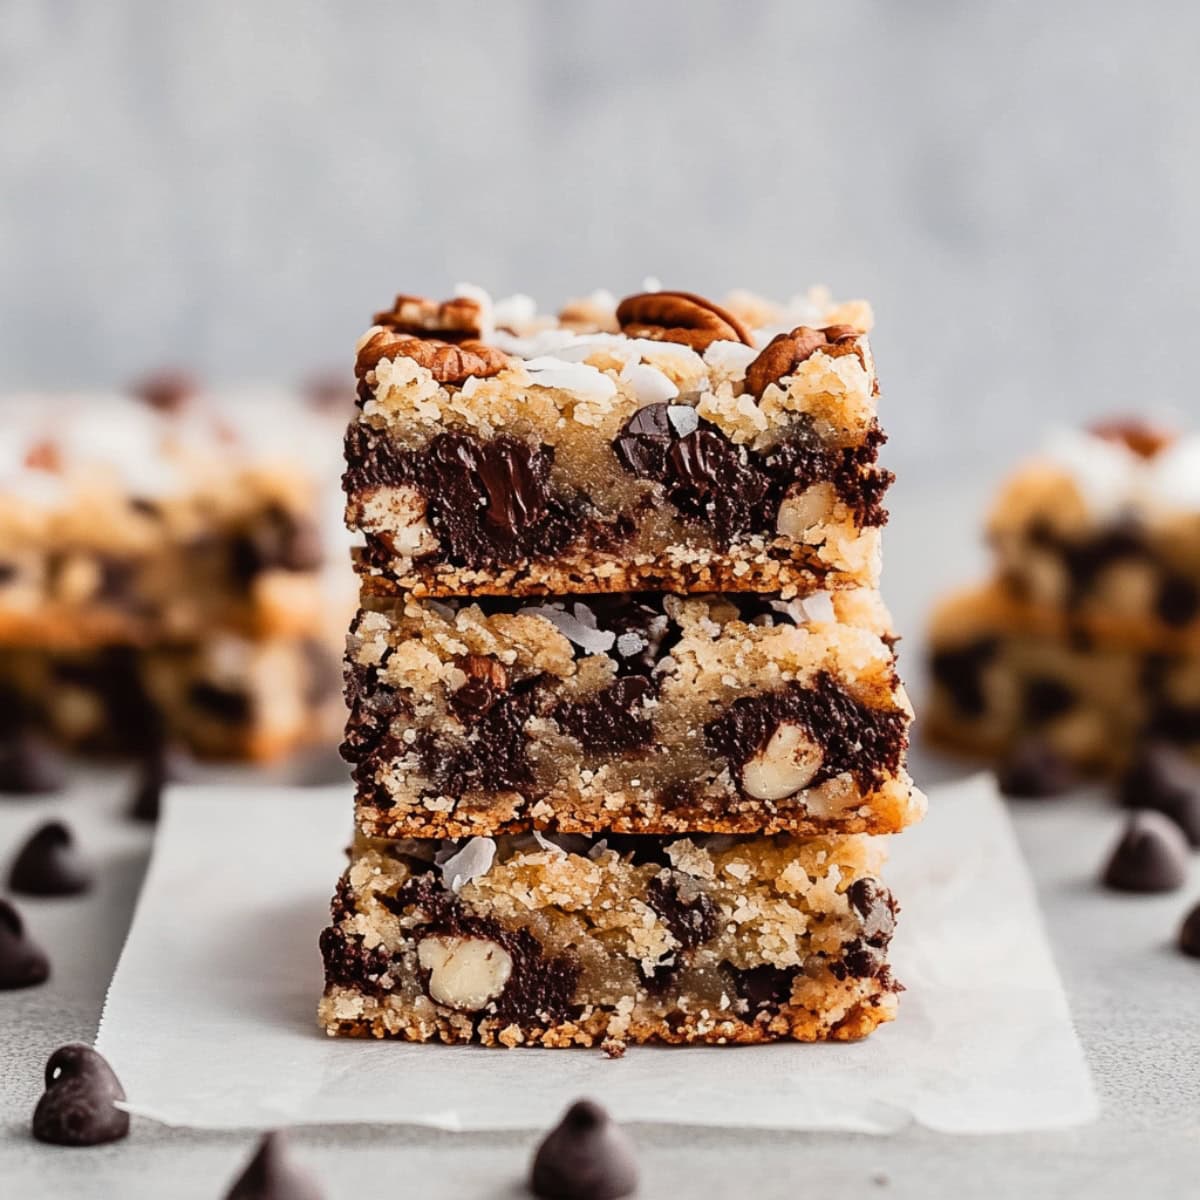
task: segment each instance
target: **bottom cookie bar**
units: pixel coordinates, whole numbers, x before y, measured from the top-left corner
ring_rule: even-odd
[[[897,906],[876,876],[884,856],[881,841],[862,835],[820,838],[703,836],[687,838],[520,835],[459,841],[358,839],[333,901],[333,922],[320,938],[327,983],[318,1018],[329,1034],[431,1041],[560,1047],[652,1042],[737,1043],[858,1039],[895,1015],[897,991],[886,959]]]

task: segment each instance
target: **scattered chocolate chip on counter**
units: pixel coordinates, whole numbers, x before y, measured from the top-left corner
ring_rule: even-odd
[[[36,795],[49,794],[60,790],[65,786],[67,775],[63,757],[56,747],[35,730],[23,727],[8,734],[0,748],[0,792],[16,795]]]
[[[0,899],[0,990],[13,990],[36,985],[45,981],[50,975],[50,961],[40,946],[29,937],[25,929],[23,920],[17,909],[7,901]]]
[[[1181,828],[1192,847],[1200,847],[1200,767],[1177,748],[1168,744],[1155,742],[1144,747],[1121,782],[1120,795],[1122,803],[1129,808],[1155,810],[1171,818]]]
[[[1180,951],[1187,956],[1200,959],[1200,903],[1198,903],[1187,914],[1180,928],[1178,943]]]
[[[1144,809],[1132,814],[1103,871],[1102,882],[1107,888],[1134,893],[1157,893],[1171,891],[1183,885],[1187,878],[1189,848],[1183,834],[1175,823],[1160,813]]]
[[[93,873],[90,865],[80,852],[71,829],[63,822],[55,820],[42,824],[27,840],[14,859],[8,878],[8,886],[13,892],[35,896],[63,896],[76,895],[89,890],[93,881]]]
[[[59,1145],[80,1147],[97,1145],[121,1139],[129,1135],[130,1115],[116,1106],[126,1098],[122,1086],[106,1060],[90,1047],[77,1043],[62,1047],[52,1054],[45,1067],[45,1090],[36,1107],[32,1123],[33,1136],[39,1141]]]
[[[1056,796],[1069,790],[1078,782],[1072,765],[1048,744],[1038,739],[1027,739],[1018,744],[997,770],[997,779],[1001,792],[1008,797],[1026,799]]]
[[[226,1194],[225,1200],[321,1200],[324,1194],[310,1174],[293,1163],[288,1153],[286,1137],[281,1131],[271,1131],[262,1137],[252,1158]]]
[[[637,1187],[638,1171],[633,1148],[625,1134],[602,1107],[590,1100],[580,1100],[571,1105],[559,1123],[540,1144],[534,1158],[529,1187],[535,1195],[552,1200],[615,1200],[632,1194]]]

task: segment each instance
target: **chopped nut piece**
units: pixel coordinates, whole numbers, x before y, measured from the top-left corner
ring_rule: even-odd
[[[639,294],[625,298],[617,307],[616,315],[622,331],[628,336],[680,343],[702,353],[712,342],[720,340],[738,341],[748,345],[754,344],[748,332],[736,317],[711,301],[690,293],[663,291]]]
[[[394,331],[420,336],[433,336],[450,341],[460,341],[467,338],[478,338],[483,331],[482,308],[477,300],[467,297],[457,297],[441,302],[402,294],[397,296],[392,309],[378,313],[374,316],[374,323]]]
[[[503,991],[512,972],[513,962],[508,952],[496,942],[481,938],[432,936],[422,940],[418,947],[419,965],[429,972],[428,993],[435,1002],[467,1012],[478,1011]]]
[[[789,722],[780,724],[763,749],[745,763],[742,773],[742,785],[747,794],[761,800],[777,800],[785,798],[806,787],[816,774],[823,761],[823,751],[800,726]]]
[[[356,364],[356,373],[360,379],[376,367],[380,360],[407,357],[429,370],[437,382],[459,384],[471,377],[484,378],[496,375],[508,364],[508,356],[495,347],[471,340],[453,344],[440,339],[398,335],[381,327],[360,348]]]

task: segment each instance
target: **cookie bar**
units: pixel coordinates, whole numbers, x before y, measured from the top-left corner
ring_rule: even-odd
[[[366,539],[357,561],[365,591],[437,596],[562,594],[632,590],[797,592],[846,585],[873,585],[878,577],[882,497],[892,477],[875,462],[884,437],[876,417],[877,381],[866,332],[871,320],[865,304],[836,308],[824,301],[800,314],[742,296],[731,309],[685,292],[646,292],[620,301],[596,297],[567,307],[560,319],[538,317],[528,301],[493,303],[475,288],[443,303],[400,295],[358,342],[359,411],[346,436],[347,523]]]
[[[327,982],[318,1017],[328,1034],[503,1045],[583,1046],[651,1042],[751,1043],[785,1039],[805,1041],[858,1039],[894,1016],[898,991],[886,959],[897,907],[877,876],[883,854],[878,840],[859,836],[798,840],[780,837],[588,838],[527,836],[466,841],[358,841],[333,902],[333,923],[320,938]]]
[[[1060,433],[1037,458],[1021,467],[1004,487],[991,513],[988,531],[1003,582],[1017,596],[1036,606],[1063,610],[1121,638],[1131,626],[1138,637],[1167,637],[1186,631],[1200,638],[1200,435],[1177,436],[1139,422],[1111,422],[1085,431]]]
[[[301,633],[310,628],[323,601],[322,569],[327,543],[317,473],[301,454],[303,421],[287,420],[292,457],[265,443],[259,424],[276,415],[275,437],[291,406],[258,395],[177,409],[156,407],[131,396],[12,397],[0,407],[9,436],[0,455],[0,642],[10,645],[90,646],[100,643],[144,644],[157,640],[195,639],[218,625],[252,635]],[[330,437],[332,418],[307,417]]]
[[[930,632],[932,688],[922,714],[928,736],[942,744],[974,753],[1001,755],[1026,738],[1035,737],[1083,769],[1121,770],[1145,740],[1169,742],[1200,758],[1200,643],[1181,635],[1164,643],[1153,627],[1125,626],[1117,637],[1110,623],[1099,629],[1065,612],[1025,604],[1000,582],[948,596],[935,611]]]
[[[215,633],[200,643],[144,647],[106,645],[88,649],[9,648],[0,658],[0,724],[36,726],[65,744],[91,754],[137,754],[163,736],[183,744],[200,756],[218,759],[272,759],[306,744],[335,744],[342,711],[338,693],[339,675],[337,649],[316,636],[249,639],[230,633]]]
[[[415,599],[360,611],[347,645],[347,694],[351,710],[343,752],[355,765],[360,829],[373,836],[446,837],[528,831],[662,833],[895,832],[919,818],[925,803],[903,768],[911,710],[896,671],[888,618],[875,592],[847,590],[788,601],[756,594],[683,597],[650,593],[543,598]]]

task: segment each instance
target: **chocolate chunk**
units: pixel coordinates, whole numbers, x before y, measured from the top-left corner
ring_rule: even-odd
[[[1181,831],[1171,820],[1160,813],[1144,810],[1132,814],[1102,873],[1102,883],[1110,889],[1138,893],[1155,893],[1175,890],[1186,881],[1188,870],[1188,845]]]
[[[797,967],[782,968],[767,963],[750,968],[737,968],[726,962],[722,968],[732,977],[736,992],[750,1007],[753,1012],[764,1011],[776,1011],[790,1001],[794,981],[801,968]]]
[[[722,715],[704,726],[706,743],[738,770],[763,748],[782,722],[793,722],[802,727],[823,751],[822,764],[806,786],[814,787],[847,771],[862,785],[896,771],[907,743],[906,718],[896,710],[871,708],[850,695],[831,674],[822,671],[809,687],[793,683],[778,691],[737,698]]]
[[[1181,952],[1191,957],[1200,958],[1200,904],[1196,904],[1185,917],[1180,929],[1178,943]]]
[[[146,750],[139,769],[139,775],[128,814],[134,820],[150,823],[157,822],[160,813],[162,792],[168,783],[185,781],[193,774],[194,766],[190,757],[182,747],[160,740]]]
[[[265,510],[250,528],[245,530],[232,540],[230,547],[232,577],[243,584],[248,584],[264,571],[275,570],[296,573],[316,571],[323,564],[324,555],[320,531],[314,522],[296,516],[277,506]]]
[[[285,1135],[279,1131],[272,1131],[262,1137],[254,1155],[227,1193],[225,1200],[321,1200],[324,1194],[311,1174],[299,1167],[290,1160]]]
[[[1071,710],[1076,702],[1075,694],[1071,688],[1059,680],[1052,677],[1033,676],[1027,680],[1024,687],[1023,705],[1026,722],[1032,725],[1043,724]]]
[[[252,708],[251,698],[243,691],[201,680],[194,683],[188,690],[188,703],[208,716],[227,724],[242,724],[250,719]]]
[[[163,369],[143,378],[133,386],[132,391],[135,396],[154,408],[165,413],[181,411],[199,391],[196,379],[189,373],[181,369]]]
[[[130,1125],[129,1114],[115,1106],[126,1099],[122,1086],[106,1060],[91,1047],[81,1044],[69,1044],[51,1054],[45,1069],[45,1090],[34,1111],[32,1123],[33,1137],[42,1142],[73,1147],[94,1146],[127,1137]]]
[[[1200,847],[1200,767],[1178,748],[1162,742],[1152,742],[1143,747],[1121,782],[1120,797],[1123,804],[1129,808],[1155,810],[1171,818],[1181,829],[1193,847]]]
[[[857,979],[875,978],[887,969],[885,952],[883,948],[871,945],[860,937],[845,944],[840,962],[835,961],[829,964],[831,972],[837,979],[843,979],[848,976]]]
[[[18,795],[40,795],[59,791],[67,784],[67,774],[64,760],[58,749],[36,730],[24,726],[10,732],[0,749],[0,792]]]
[[[1062,794],[1076,785],[1077,779],[1074,769],[1070,762],[1049,744],[1036,737],[1020,741],[997,768],[997,781],[1002,794],[1014,798],[1042,798]]]
[[[361,934],[348,934],[341,926],[335,925],[323,930],[318,941],[323,962],[326,982],[353,987],[368,994],[380,994],[383,990],[379,981],[390,967],[390,956],[380,948],[366,949]]]
[[[551,710],[551,714],[564,730],[578,741],[586,752],[601,754],[632,751],[649,745],[653,735],[653,726],[649,719],[639,714],[644,701],[654,694],[654,683],[643,675],[627,675],[619,679],[586,701],[562,701]]]
[[[949,692],[955,706],[961,714],[969,718],[981,717],[986,710],[986,695],[984,689],[984,672],[995,656],[999,643],[996,638],[986,638],[971,643],[963,647],[936,651],[931,657],[931,671],[933,678]]]
[[[632,1194],[638,1186],[638,1170],[633,1147],[626,1136],[602,1107],[590,1100],[579,1100],[569,1108],[560,1122],[539,1145],[532,1164],[530,1188],[535,1195],[552,1200],[615,1200]]]
[[[16,908],[7,901],[0,898],[0,990],[13,990],[40,984],[48,978],[50,973],[49,961],[44,951],[26,933],[24,922]]]
[[[455,660],[455,664],[466,674],[466,681],[452,693],[449,701],[450,707],[461,720],[469,724],[490,710],[498,698],[507,690],[509,681],[506,669],[498,659],[484,655],[469,655]]]
[[[718,910],[714,902],[691,877],[678,872],[664,871],[651,880],[647,889],[647,902],[663,922],[684,951],[690,950],[712,939],[716,932]]]
[[[40,896],[59,896],[79,894],[89,889],[94,879],[90,864],[80,855],[70,828],[60,821],[49,821],[36,830],[18,853],[10,870],[8,886],[14,892]]]
[[[863,939],[871,946],[886,947],[891,941],[899,908],[890,891],[873,878],[863,878],[855,881],[846,891],[849,902],[862,919]]]
[[[1181,627],[1191,622],[1200,610],[1200,590],[1193,581],[1180,575],[1168,574],[1162,581],[1158,594],[1156,604],[1158,615],[1164,623],[1174,627]]]

